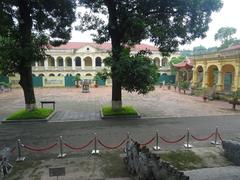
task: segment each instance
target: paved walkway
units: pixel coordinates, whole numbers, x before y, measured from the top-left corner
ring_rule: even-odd
[[[182,117],[205,116],[228,115],[235,115],[239,114],[239,111],[233,111],[230,104],[226,102],[216,101],[203,102],[202,98],[198,97],[181,94],[172,90],[168,90],[156,87],[156,90],[146,95],[139,95],[135,93],[128,93],[123,90],[123,104],[133,106],[140,112],[142,116],[147,118],[152,117],[164,118],[169,117]],[[90,93],[81,93],[81,89],[77,88],[36,88],[35,91],[37,101],[48,100],[52,100],[56,101],[56,109],[57,113],[51,120],[55,122],[72,121],[100,120],[99,110],[102,105],[110,104],[111,100],[111,87],[102,87],[100,88],[91,88]],[[21,89],[13,89],[13,92],[3,93],[0,94],[0,121],[13,112],[24,107],[24,103],[23,94]]]
[[[191,180],[239,180],[240,178],[240,167],[238,166],[226,166],[228,167],[224,167],[210,168],[202,169],[190,171],[186,171],[185,174],[189,176]]]

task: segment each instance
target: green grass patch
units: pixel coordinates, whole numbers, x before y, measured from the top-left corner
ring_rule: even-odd
[[[41,108],[37,109],[31,111],[21,110],[16,112],[11,115],[6,119],[7,121],[16,120],[20,120],[37,119],[44,119],[48,117],[53,111],[53,109]]]
[[[104,106],[102,109],[103,115],[106,116],[114,116],[129,115],[138,115],[137,111],[131,106],[123,106],[123,107],[119,109],[113,110],[112,107],[108,106]]]
[[[183,151],[177,150],[179,151],[173,151],[166,153],[160,155],[160,158],[166,161],[167,161],[177,168],[177,169],[182,170],[189,170],[201,168],[207,167],[206,166],[203,159],[197,155],[193,152],[188,150]]]

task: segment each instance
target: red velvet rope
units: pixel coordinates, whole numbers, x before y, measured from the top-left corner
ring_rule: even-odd
[[[116,149],[120,147],[125,143],[127,139],[125,139],[119,144],[115,146],[111,146],[105,145],[102,141],[98,139],[98,143],[104,147],[110,149]]]
[[[193,135],[191,135],[192,138],[198,141],[205,141],[209,139],[216,134],[214,133],[210,134],[208,137],[204,138],[200,138],[196,137]]]
[[[42,151],[47,151],[55,147],[56,145],[57,147],[57,143],[53,144],[47,147],[41,148],[32,147],[24,144],[22,144],[22,148],[23,147],[27,149],[33,151],[41,152]]]
[[[145,146],[151,143],[155,140],[156,136],[153,137],[153,138],[146,142],[141,144],[142,143],[138,143],[142,146]]]
[[[82,150],[90,145],[94,140],[93,138],[92,140],[91,140],[86,144],[80,147],[74,147],[66,143],[62,143],[65,144],[63,145],[73,150]]]
[[[218,136],[221,141],[223,141],[222,137],[221,136],[219,132],[218,135]]]
[[[178,139],[173,141],[165,139],[166,138],[160,137],[161,139],[162,140],[167,143],[173,144],[181,141],[187,136],[186,135],[182,136],[182,137]]]
[[[16,146],[12,148],[10,152],[12,153],[16,150]]]

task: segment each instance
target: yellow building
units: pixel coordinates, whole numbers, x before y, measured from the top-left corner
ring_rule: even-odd
[[[235,91],[240,88],[240,77],[239,79],[240,73],[240,45],[236,45],[236,46],[231,47],[218,52],[217,52],[206,54],[195,56],[193,59],[193,74],[192,85],[195,87],[211,88],[215,91],[220,92],[226,92]]]

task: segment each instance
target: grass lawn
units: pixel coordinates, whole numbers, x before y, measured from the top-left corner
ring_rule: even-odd
[[[203,159],[197,155],[193,152],[189,150],[179,150],[177,151],[173,151],[166,153],[161,154],[160,157],[162,159],[169,162],[170,163],[174,166],[179,170],[190,170],[195,169],[202,168],[206,167],[206,165]]]
[[[7,121],[16,120],[20,120],[37,119],[44,119],[48,117],[53,111],[53,109],[41,108],[31,111],[21,110],[16,112],[12,114],[6,119]]]
[[[120,109],[114,110],[109,106],[104,106],[102,109],[103,115],[106,116],[114,116],[129,115],[138,115],[137,111],[131,106],[124,106]]]

